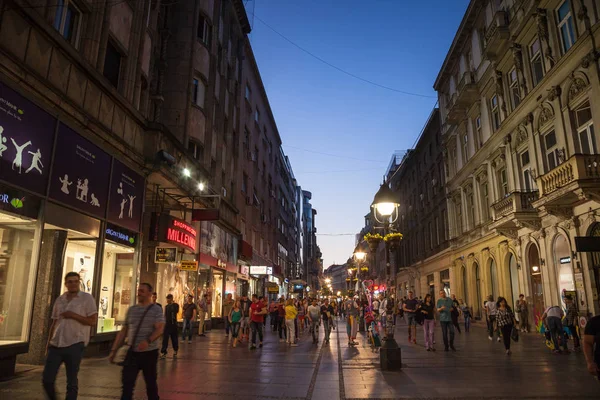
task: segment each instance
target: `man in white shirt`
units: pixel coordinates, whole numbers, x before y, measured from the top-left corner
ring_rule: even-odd
[[[493,295],[489,295],[488,300],[485,304],[485,313],[487,318],[488,328],[488,339],[493,341],[494,332],[497,332],[497,341],[499,342],[501,341],[499,328],[497,328],[496,321],[497,307],[496,303],[493,299]]]
[[[98,314],[95,300],[90,294],[80,291],[80,275],[75,272],[68,272],[65,277],[65,285],[68,290],[55,301],[52,314],[53,323],[50,329],[49,341],[47,347],[47,356],[42,379],[44,390],[50,400],[56,400],[55,381],[60,365],[64,362],[66,367],[67,387],[66,400],[77,400],[78,392],[78,373],[85,346],[89,343],[91,327],[96,324]]]
[[[544,323],[546,329],[550,332],[552,340],[554,346],[553,353],[561,353],[560,346],[561,342],[566,353],[568,352],[568,348],[564,335],[562,320],[564,313],[561,307],[557,306],[551,306],[547,308],[542,316],[542,320]]]

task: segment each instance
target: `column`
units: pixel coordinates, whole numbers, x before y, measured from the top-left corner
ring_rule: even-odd
[[[37,274],[35,295],[33,309],[33,319],[39,323],[33,325],[30,334],[29,352],[18,356],[18,363],[43,365],[45,361],[45,351],[49,336],[52,310],[54,302],[64,289],[62,272],[63,268],[63,255],[67,240],[67,230],[44,230],[42,234],[42,245],[40,250],[39,263]]]
[[[483,222],[482,219],[481,209],[481,205],[480,192],[478,182],[474,174],[471,177],[472,182],[473,198],[474,216],[475,220],[473,221],[473,225],[475,226]]]

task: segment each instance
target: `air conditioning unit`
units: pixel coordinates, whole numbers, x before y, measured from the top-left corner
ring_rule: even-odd
[[[252,200],[250,196],[247,196],[246,199],[246,205],[252,205]]]

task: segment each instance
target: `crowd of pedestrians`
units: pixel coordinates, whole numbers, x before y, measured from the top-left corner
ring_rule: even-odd
[[[271,331],[291,347],[295,347],[304,335],[310,335],[313,345],[319,344],[319,329],[323,324],[325,345],[329,343],[331,331],[336,329],[336,319],[346,319],[348,346],[357,346],[357,328],[369,318],[376,330],[392,335],[398,318],[405,318],[407,326],[407,339],[410,344],[417,345],[417,325],[422,325],[426,351],[435,351],[435,325],[439,321],[445,351],[455,351],[455,327],[460,335],[459,316],[463,316],[465,333],[469,333],[473,310],[464,301],[441,290],[436,302],[430,293],[422,299],[409,292],[407,297],[397,299],[386,297],[382,294],[369,300],[356,296],[343,299],[279,299],[271,302],[259,295],[243,296],[236,301],[229,293],[223,304],[226,337],[231,336],[231,347],[246,342],[250,350],[263,347],[264,334],[267,329],[266,317],[270,318]],[[122,399],[132,399],[138,374],[142,371],[148,399],[158,400],[157,373],[158,358],[166,358],[170,340],[175,358],[179,350],[178,331],[178,314],[182,313],[182,342],[191,343],[194,323],[198,320],[198,336],[205,336],[204,319],[210,304],[205,294],[197,303],[190,294],[182,306],[174,302],[173,295],[167,295],[165,307],[156,302],[157,297],[150,284],[142,283],[137,288],[137,304],[129,308],[122,328],[118,333],[110,351],[109,360],[121,366]],[[69,271],[64,280],[67,291],[54,301],[47,351],[47,358],[42,377],[43,389],[50,400],[56,399],[55,382],[60,365],[65,364],[67,375],[67,400],[76,399],[78,394],[78,371],[85,347],[89,343],[91,327],[95,326],[97,319],[95,301],[91,295],[80,291],[80,275]],[[579,351],[582,341],[588,372],[600,378],[600,316],[593,317],[586,323],[583,340],[579,339],[577,306],[568,294],[565,298],[566,310],[559,306],[549,306],[540,318],[549,344],[555,353],[568,352],[569,334],[574,342],[574,350]],[[528,322],[529,308],[522,294],[516,305],[516,315],[503,296],[495,300],[490,295],[483,306],[489,339],[504,343],[506,354],[511,355],[511,340],[517,341],[519,332],[527,332],[530,328]],[[159,352],[159,340],[162,335],[162,345]]]

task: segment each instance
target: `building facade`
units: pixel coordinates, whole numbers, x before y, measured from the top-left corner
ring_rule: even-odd
[[[481,315],[481,305],[487,295],[504,296],[512,306],[522,292],[533,308],[531,323],[536,323],[546,306],[561,305],[564,294],[573,294],[583,315],[598,313],[598,254],[578,252],[575,237],[597,236],[599,226],[597,189],[599,181],[597,168],[598,134],[594,127],[600,117],[600,89],[598,55],[600,35],[600,12],[597,2],[584,0],[520,1],[499,1],[471,1],[434,85],[439,97],[445,160],[447,204],[451,245],[447,261],[450,289],[474,307],[476,314]]]
[[[278,260],[279,235],[276,223],[281,210],[280,188],[296,188],[289,160],[285,160],[291,179],[282,179],[281,141],[247,36],[250,26],[242,0],[138,1],[26,1],[1,0],[0,7],[0,367],[1,375],[13,373],[16,361],[42,364],[49,332],[51,304],[63,291],[63,276],[72,270],[83,276],[81,289],[92,294],[97,301],[99,320],[85,354],[107,351],[122,325],[129,306],[136,302],[135,290],[140,281],[152,284],[161,299],[171,292],[181,303],[187,294],[208,295],[210,308],[206,321],[221,324],[223,298],[228,292],[236,297],[249,292],[263,294],[275,286],[278,295],[285,276]],[[294,229],[289,230],[287,264],[297,264]],[[286,214],[298,213],[290,204]]]

